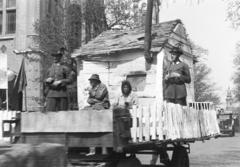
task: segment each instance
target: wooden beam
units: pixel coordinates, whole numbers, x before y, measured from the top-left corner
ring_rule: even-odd
[[[147,3],[147,11],[145,19],[145,32],[144,49],[144,55],[147,63],[151,63],[152,60],[150,52],[151,46],[151,39],[152,41],[151,37],[152,21],[152,16],[153,6],[153,2],[152,0],[148,0]]]

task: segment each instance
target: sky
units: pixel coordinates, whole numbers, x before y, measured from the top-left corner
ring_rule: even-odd
[[[198,45],[208,50],[208,55],[205,61],[212,70],[210,77],[212,82],[216,82],[216,86],[218,89],[218,93],[221,98],[222,102],[225,102],[226,94],[228,87],[232,88],[233,84],[231,79],[234,71],[233,66],[233,57],[235,53],[236,44],[240,39],[240,30],[233,29],[230,22],[226,20],[227,10],[226,11],[227,5],[226,1],[220,0],[200,0],[200,3],[194,2],[190,0],[168,0],[168,5],[164,0],[160,9],[160,22],[176,19],[181,19],[191,40]]]

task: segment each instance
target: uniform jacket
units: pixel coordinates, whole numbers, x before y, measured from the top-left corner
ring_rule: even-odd
[[[170,64],[166,70],[165,68],[164,75],[164,79],[167,74],[171,75],[172,72],[176,72],[176,73],[180,74],[180,77],[171,77],[166,80],[164,80],[165,84],[164,89],[164,98],[167,99],[179,99],[187,96],[187,93],[185,83],[189,83],[191,82],[191,78],[189,68],[187,64],[183,62],[179,62],[178,64]]]
[[[67,88],[66,86],[71,83],[73,79],[73,75],[70,69],[66,66],[59,63],[55,63],[49,68],[48,73],[48,78],[50,77],[54,79],[54,81],[58,81],[60,80],[63,82],[58,86],[57,87],[51,84],[48,84],[48,90],[47,97],[67,97]]]

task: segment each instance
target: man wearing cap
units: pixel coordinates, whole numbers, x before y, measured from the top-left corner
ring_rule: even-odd
[[[174,48],[170,51],[171,55],[171,62],[170,64],[165,71],[164,74],[165,87],[164,90],[164,99],[168,102],[178,104],[185,106],[187,105],[186,99],[187,95],[187,93],[185,83],[188,83],[188,85],[191,81],[190,73],[188,65],[180,60],[179,57],[183,54],[182,50],[178,47],[172,47]]]
[[[69,68],[61,63],[62,54],[61,53],[58,53],[50,55],[54,57],[54,62],[50,68],[49,67],[48,74],[47,73],[48,78],[45,80],[46,84],[45,95],[46,93],[46,110],[49,111],[58,111],[67,110],[68,108],[68,100],[67,89],[67,85],[72,83],[73,77]]]
[[[110,107],[109,96],[107,88],[103,83],[101,83],[100,79],[98,74],[94,74],[89,78],[90,86],[91,84],[91,89],[89,91],[89,96],[87,100],[87,101],[93,109],[99,110],[104,109],[108,109]]]

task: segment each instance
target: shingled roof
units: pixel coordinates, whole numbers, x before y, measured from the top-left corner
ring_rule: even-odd
[[[101,55],[113,55],[113,53],[115,53],[119,51],[123,51],[137,49],[144,49],[144,27],[138,27],[138,28],[127,30],[109,30],[102,33],[91,41],[77,49],[73,52],[72,57],[94,56]],[[163,47],[163,46],[166,42],[170,36],[174,29],[181,21],[179,20],[175,20],[171,21],[165,22],[155,25],[152,26],[152,49],[157,48]]]

